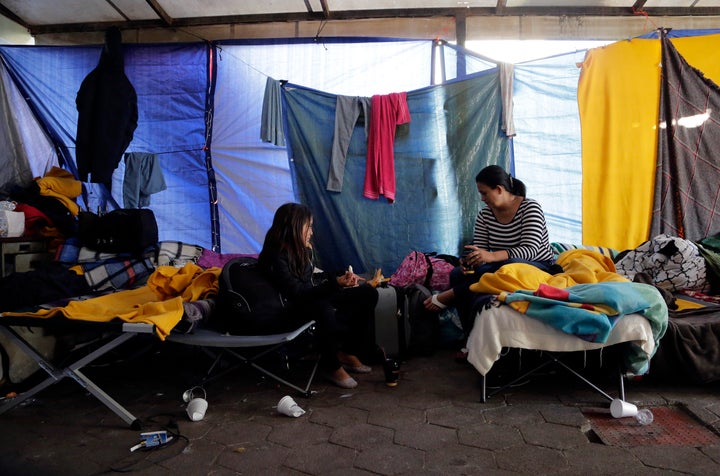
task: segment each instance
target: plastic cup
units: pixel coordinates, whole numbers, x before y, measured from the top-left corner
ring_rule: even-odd
[[[197,397],[198,398],[194,398],[188,403],[186,411],[191,421],[199,421],[203,419],[206,413],[208,407],[208,403],[206,399]]]
[[[624,401],[620,399],[614,399],[611,403],[610,408],[611,414],[614,418],[633,417],[637,416],[638,410],[637,406],[631,403]]]
[[[277,406],[278,412],[285,415],[293,417],[298,417],[304,414],[306,412],[299,406],[290,395],[283,397],[279,402]]]
[[[199,397],[201,391],[203,398],[207,398],[205,390],[200,386],[195,386],[183,392],[182,398],[185,403],[189,403],[192,399],[196,397],[196,392]]]

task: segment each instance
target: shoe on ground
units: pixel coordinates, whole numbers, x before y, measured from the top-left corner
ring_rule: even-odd
[[[358,382],[354,379],[352,377],[348,377],[344,379],[338,379],[332,376],[332,374],[326,374],[325,377],[327,380],[331,382],[338,387],[345,389],[353,389],[358,386]]]
[[[366,365],[362,364],[363,365],[354,366],[343,364],[343,368],[347,371],[353,373],[362,374],[366,374],[372,372],[372,368]]]

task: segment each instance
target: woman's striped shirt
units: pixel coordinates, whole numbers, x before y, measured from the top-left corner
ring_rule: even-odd
[[[481,248],[491,251],[506,250],[511,258],[521,259],[531,261],[551,261],[555,259],[549,240],[544,214],[539,203],[533,199],[524,198],[512,220],[506,224],[499,223],[490,208],[486,206],[480,210],[476,218],[473,236],[473,244]]]

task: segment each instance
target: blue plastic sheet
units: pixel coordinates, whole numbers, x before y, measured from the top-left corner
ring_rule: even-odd
[[[156,210],[160,240],[178,240],[211,247],[209,185],[204,146],[206,142],[206,103],[208,87],[208,46],[201,44],[188,45],[174,44],[170,45],[125,45],[125,72],[137,91],[139,116],[138,126],[127,152],[148,152],[157,154],[168,189],[151,196],[151,209]],[[77,118],[75,98],[83,78],[98,64],[101,46],[65,47],[23,47],[1,46],[0,53],[11,75],[60,151],[66,168],[75,172],[74,146]],[[109,198],[95,185],[87,184],[86,203],[80,204],[94,211]],[[124,167],[122,161],[113,176],[112,199],[122,206],[122,186]]]
[[[363,123],[356,124],[349,148],[342,193],[325,191],[334,126],[336,95],[289,84],[282,91],[286,107],[289,155],[300,200],[313,209],[315,224],[315,243],[318,265],[329,270],[341,270],[350,265],[358,272],[370,272],[380,267],[389,275],[410,250],[431,251],[458,255],[463,244],[470,242],[474,219],[482,204],[473,178],[487,164],[496,163],[510,168],[509,140],[501,131],[500,89],[497,68],[464,80],[408,92],[407,99],[411,117],[410,125],[398,126],[395,141],[396,200],[391,204],[383,197],[375,201],[362,197],[367,149]]]

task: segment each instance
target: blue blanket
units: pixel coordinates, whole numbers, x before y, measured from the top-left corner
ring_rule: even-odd
[[[625,282],[601,282],[589,284],[580,284],[562,289],[544,285],[535,291],[523,290],[510,293],[502,293],[498,298],[509,304],[523,301],[527,303],[526,314],[560,330],[591,342],[605,343],[616,321],[626,314],[637,313],[648,319],[652,330],[656,349],[668,326],[668,310],[665,302],[658,290],[653,286],[639,283]],[[634,349],[628,357],[628,365],[639,374],[646,372],[651,355],[646,355],[639,349]]]

